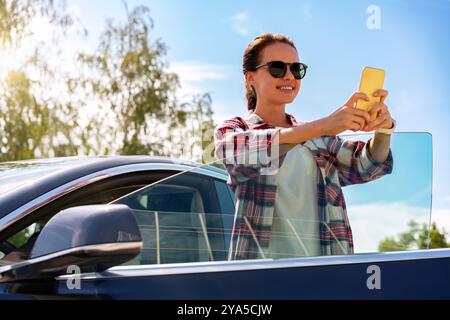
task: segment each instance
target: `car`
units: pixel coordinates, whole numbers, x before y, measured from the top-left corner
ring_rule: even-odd
[[[228,172],[217,165],[205,165],[190,161],[155,156],[112,156],[108,157],[72,157],[0,163],[0,299],[168,299],[172,300],[217,299],[450,299],[450,249],[410,251],[310,257],[306,256],[279,259],[227,260],[234,219],[234,195],[227,183]]]
[[[209,227],[220,226],[233,223],[234,197],[226,183],[227,175],[225,170],[210,166],[203,166],[189,161],[147,156],[117,156],[115,157],[74,157],[4,163],[0,165],[1,186],[0,191],[0,214],[1,236],[0,255],[1,281],[7,284],[11,280],[16,288],[18,281],[17,275],[8,280],[6,268],[33,260],[34,255],[43,255],[35,248],[41,244],[39,234],[49,228],[52,222],[51,218],[56,219],[68,211],[68,217],[80,216],[79,210],[93,210],[90,219],[110,202],[152,183],[159,182],[150,192],[157,197],[158,202],[152,202],[152,209],[175,212],[198,211],[214,212],[215,216],[209,214],[203,222]],[[174,252],[170,257],[158,256],[158,260],[153,261],[145,245],[139,257],[133,260],[142,265],[156,263],[197,261],[195,254],[183,254],[185,250]],[[216,259],[225,259],[226,255],[224,236],[212,244],[216,246],[221,245],[221,251],[217,250]],[[144,216],[139,223],[147,223],[141,230],[133,229],[140,244],[140,233],[146,241],[148,222]],[[148,209],[138,202],[127,204],[134,208],[136,220],[143,216],[137,209]],[[96,221],[87,222],[84,217],[69,223],[91,223],[93,227],[100,225]],[[175,220],[192,223],[193,217],[178,215]],[[114,227],[113,222],[106,221],[102,226],[106,226],[111,231]],[[116,259],[113,264],[119,264],[123,259]],[[3,292],[10,292],[6,285]],[[178,178],[167,179],[178,174]],[[168,236],[175,231],[167,231]],[[168,213],[160,223],[167,219]],[[120,229],[122,224],[115,225]],[[48,248],[50,242],[43,247]],[[136,225],[135,219],[130,220]],[[133,257],[126,257],[126,261]]]

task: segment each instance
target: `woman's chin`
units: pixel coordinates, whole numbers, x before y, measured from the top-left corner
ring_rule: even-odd
[[[277,103],[280,104],[289,104],[293,102],[295,98],[296,97],[290,97],[288,98],[284,98],[278,99]]]
[[[289,92],[287,93],[279,94],[275,97],[278,98],[275,100],[279,100],[281,103],[281,101],[285,103],[292,103],[296,96],[297,95],[293,92]]]

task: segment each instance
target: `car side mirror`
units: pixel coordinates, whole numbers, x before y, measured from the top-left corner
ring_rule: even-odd
[[[0,267],[0,282],[5,282],[35,279],[50,278],[67,273],[67,268],[72,265],[78,266],[82,272],[96,272],[103,271],[110,267],[126,262],[139,254],[142,247],[142,241],[136,221],[133,214],[128,206],[120,204],[110,205],[93,205],[74,207],[63,210],[50,219],[44,227],[35,242],[28,260]]]

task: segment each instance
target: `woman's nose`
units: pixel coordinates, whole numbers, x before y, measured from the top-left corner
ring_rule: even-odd
[[[285,74],[283,78],[287,80],[290,80],[295,79],[295,78],[292,72],[291,71],[289,66],[287,66],[287,69]]]

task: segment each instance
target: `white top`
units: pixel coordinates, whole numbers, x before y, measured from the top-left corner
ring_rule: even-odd
[[[309,149],[301,144],[298,144],[288,152],[276,176],[277,186],[277,191],[274,212],[274,217],[269,247],[264,251],[267,258],[282,258],[308,256],[316,256],[321,255],[319,232],[317,194],[317,165],[312,153]]]

